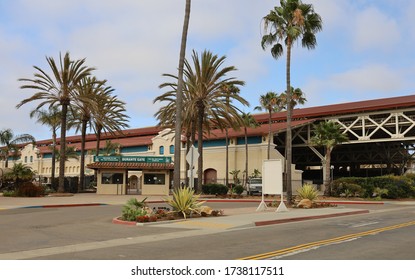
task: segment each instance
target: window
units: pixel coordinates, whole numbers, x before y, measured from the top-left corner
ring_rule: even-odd
[[[24,161],[26,164],[27,162],[27,156],[25,156]]]
[[[156,174],[152,173],[154,174],[144,174],[144,184],[151,185],[164,185],[165,183],[165,174]]]
[[[123,173],[102,173],[101,183],[104,184],[123,184]]]
[[[164,155],[164,146],[160,146],[159,149],[159,153],[160,155]]]
[[[30,161],[32,164],[33,160],[33,156],[30,156]]]
[[[170,154],[174,154],[174,145],[170,145]]]

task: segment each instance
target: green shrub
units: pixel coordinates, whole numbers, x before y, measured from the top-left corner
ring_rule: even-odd
[[[43,196],[45,195],[45,191],[44,187],[35,185],[31,182],[23,182],[19,187],[17,190],[17,191],[16,195],[20,197],[36,197]]]
[[[315,200],[318,196],[318,191],[315,187],[310,184],[304,184],[301,188],[297,190],[298,196],[299,194],[300,199],[308,199],[311,201]]]
[[[202,192],[205,194],[221,195],[225,195],[228,193],[228,189],[225,185],[212,183],[213,184],[210,184],[202,185]]]
[[[384,175],[386,176],[370,177],[366,178],[358,177],[354,177],[340,178],[334,181],[332,187],[333,195],[338,196],[347,192],[347,189],[354,191],[359,194],[359,196],[372,198],[374,196],[375,190],[383,189],[387,190],[387,194],[382,192],[382,197],[387,198],[393,199],[400,198],[407,198],[415,196],[415,182],[414,180],[415,176],[410,176],[406,175],[402,176]]]
[[[355,183],[347,181],[348,180],[335,180],[332,185],[332,195],[338,197],[343,196],[348,197],[365,196],[365,190],[359,185]]]
[[[199,196],[194,194],[194,190],[187,187],[181,187],[174,190],[173,193],[173,198],[167,197],[169,198],[164,199],[166,203],[172,207],[173,211],[180,213],[186,219],[187,215],[190,215],[195,212],[200,214],[200,207],[206,201],[197,202]]]
[[[16,191],[12,191],[14,190],[10,191],[4,191],[3,194],[4,197],[16,197],[17,195]]]
[[[129,221],[136,221],[137,217],[138,216],[142,216],[147,215],[147,211],[143,210],[146,206],[145,199],[146,201],[147,197],[142,200],[143,201],[139,201],[135,198],[132,198],[128,200],[126,204],[123,206],[122,213],[122,220]]]
[[[244,189],[245,188],[241,185],[236,185],[233,189],[234,193],[238,194],[236,195],[241,195],[243,193]]]

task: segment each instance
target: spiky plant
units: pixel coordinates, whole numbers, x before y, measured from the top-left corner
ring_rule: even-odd
[[[315,187],[310,184],[304,184],[301,188],[297,190],[298,195],[300,198],[301,199],[308,199],[311,201],[315,200],[318,196],[318,191]]]
[[[173,197],[171,198],[169,197],[163,200],[172,207],[173,211],[177,212],[182,214],[186,220],[187,216],[193,213],[200,213],[200,207],[206,201],[198,201],[199,195],[194,195],[194,190],[187,187],[180,187],[175,189],[173,193]]]

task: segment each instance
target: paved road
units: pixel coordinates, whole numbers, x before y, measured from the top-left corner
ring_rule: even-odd
[[[140,227],[117,225],[111,223],[112,218],[119,215],[121,211],[121,205],[112,205],[65,208],[44,208],[12,209],[0,211],[0,259],[139,259],[236,259],[255,256],[313,242],[319,242],[347,235],[360,233],[414,221],[415,204],[386,204],[384,205],[348,205],[347,207],[369,208],[370,214],[365,214],[268,226],[256,227],[253,224],[230,228],[227,222],[211,222],[207,219]],[[399,228],[354,238],[349,241],[322,246],[318,245],[311,249],[284,255],[267,255],[267,258],[307,259],[414,259],[415,245],[414,224]],[[215,208],[242,209],[252,209],[252,203],[227,203],[214,205]]]

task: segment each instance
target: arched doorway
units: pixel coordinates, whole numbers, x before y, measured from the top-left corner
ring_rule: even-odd
[[[215,169],[209,168],[211,169],[206,169],[204,172],[204,184],[216,183],[217,181],[217,171]]]
[[[137,176],[136,175],[132,175],[129,179],[129,183],[128,194],[141,194],[141,185]]]

